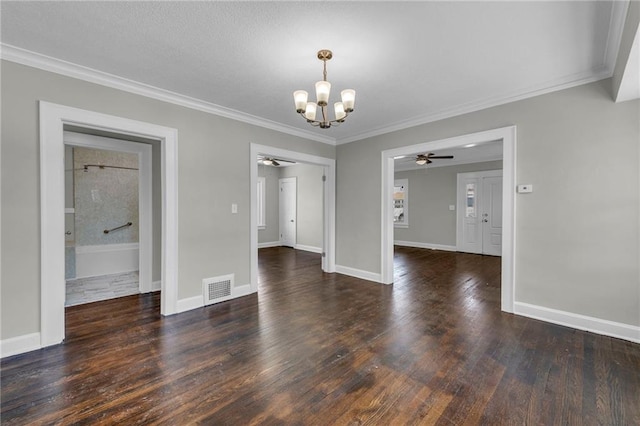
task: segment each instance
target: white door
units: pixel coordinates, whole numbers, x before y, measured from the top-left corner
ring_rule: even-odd
[[[481,178],[471,174],[466,173],[464,174],[458,174],[458,185],[457,194],[458,198],[457,207],[458,222],[457,231],[457,251],[473,253],[482,253],[482,247],[480,213],[478,203],[479,182]]]
[[[486,177],[482,178],[482,232],[483,237],[482,252],[484,254],[500,256],[502,247],[501,243],[502,237],[502,176],[497,177]]]
[[[296,241],[296,236],[297,194],[297,182],[295,177],[279,179],[279,185],[280,189],[279,196],[279,216],[280,242],[282,246],[295,247]]]
[[[457,251],[501,256],[502,224],[502,170],[481,172],[463,173],[458,174],[457,191]]]

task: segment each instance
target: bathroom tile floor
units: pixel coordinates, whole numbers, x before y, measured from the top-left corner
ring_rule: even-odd
[[[131,272],[67,280],[66,283],[66,297],[65,306],[72,306],[104,300],[131,295],[139,293],[139,276],[138,271]]]

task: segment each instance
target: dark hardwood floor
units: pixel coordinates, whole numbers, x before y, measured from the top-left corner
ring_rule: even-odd
[[[603,425],[640,425],[640,345],[575,330],[500,312],[500,258],[409,248],[396,248],[396,282],[390,287],[339,275],[321,273],[319,255],[285,248],[271,248],[260,250],[260,293],[166,318],[159,316],[159,294],[134,296],[67,308],[67,338],[64,344],[1,360],[1,424],[205,424],[218,425],[285,424],[325,425],[340,424],[536,425],[540,424]]]

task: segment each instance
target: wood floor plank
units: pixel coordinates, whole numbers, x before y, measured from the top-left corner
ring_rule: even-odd
[[[259,293],[169,317],[159,315],[159,293],[133,296],[66,308],[66,339],[63,344],[1,360],[0,416],[3,425],[44,424],[133,424],[300,425],[355,424],[384,425],[541,424],[640,424],[640,345],[500,312],[500,258],[413,248],[396,248],[394,256],[396,279],[390,287],[320,270],[320,255],[279,247],[259,250]]]

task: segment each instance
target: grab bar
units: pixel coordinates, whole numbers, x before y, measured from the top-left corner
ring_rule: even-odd
[[[113,231],[121,229],[127,227],[132,226],[132,222],[127,222],[127,223],[118,227],[117,227],[110,229],[106,229],[103,231],[106,235],[107,234]]]

